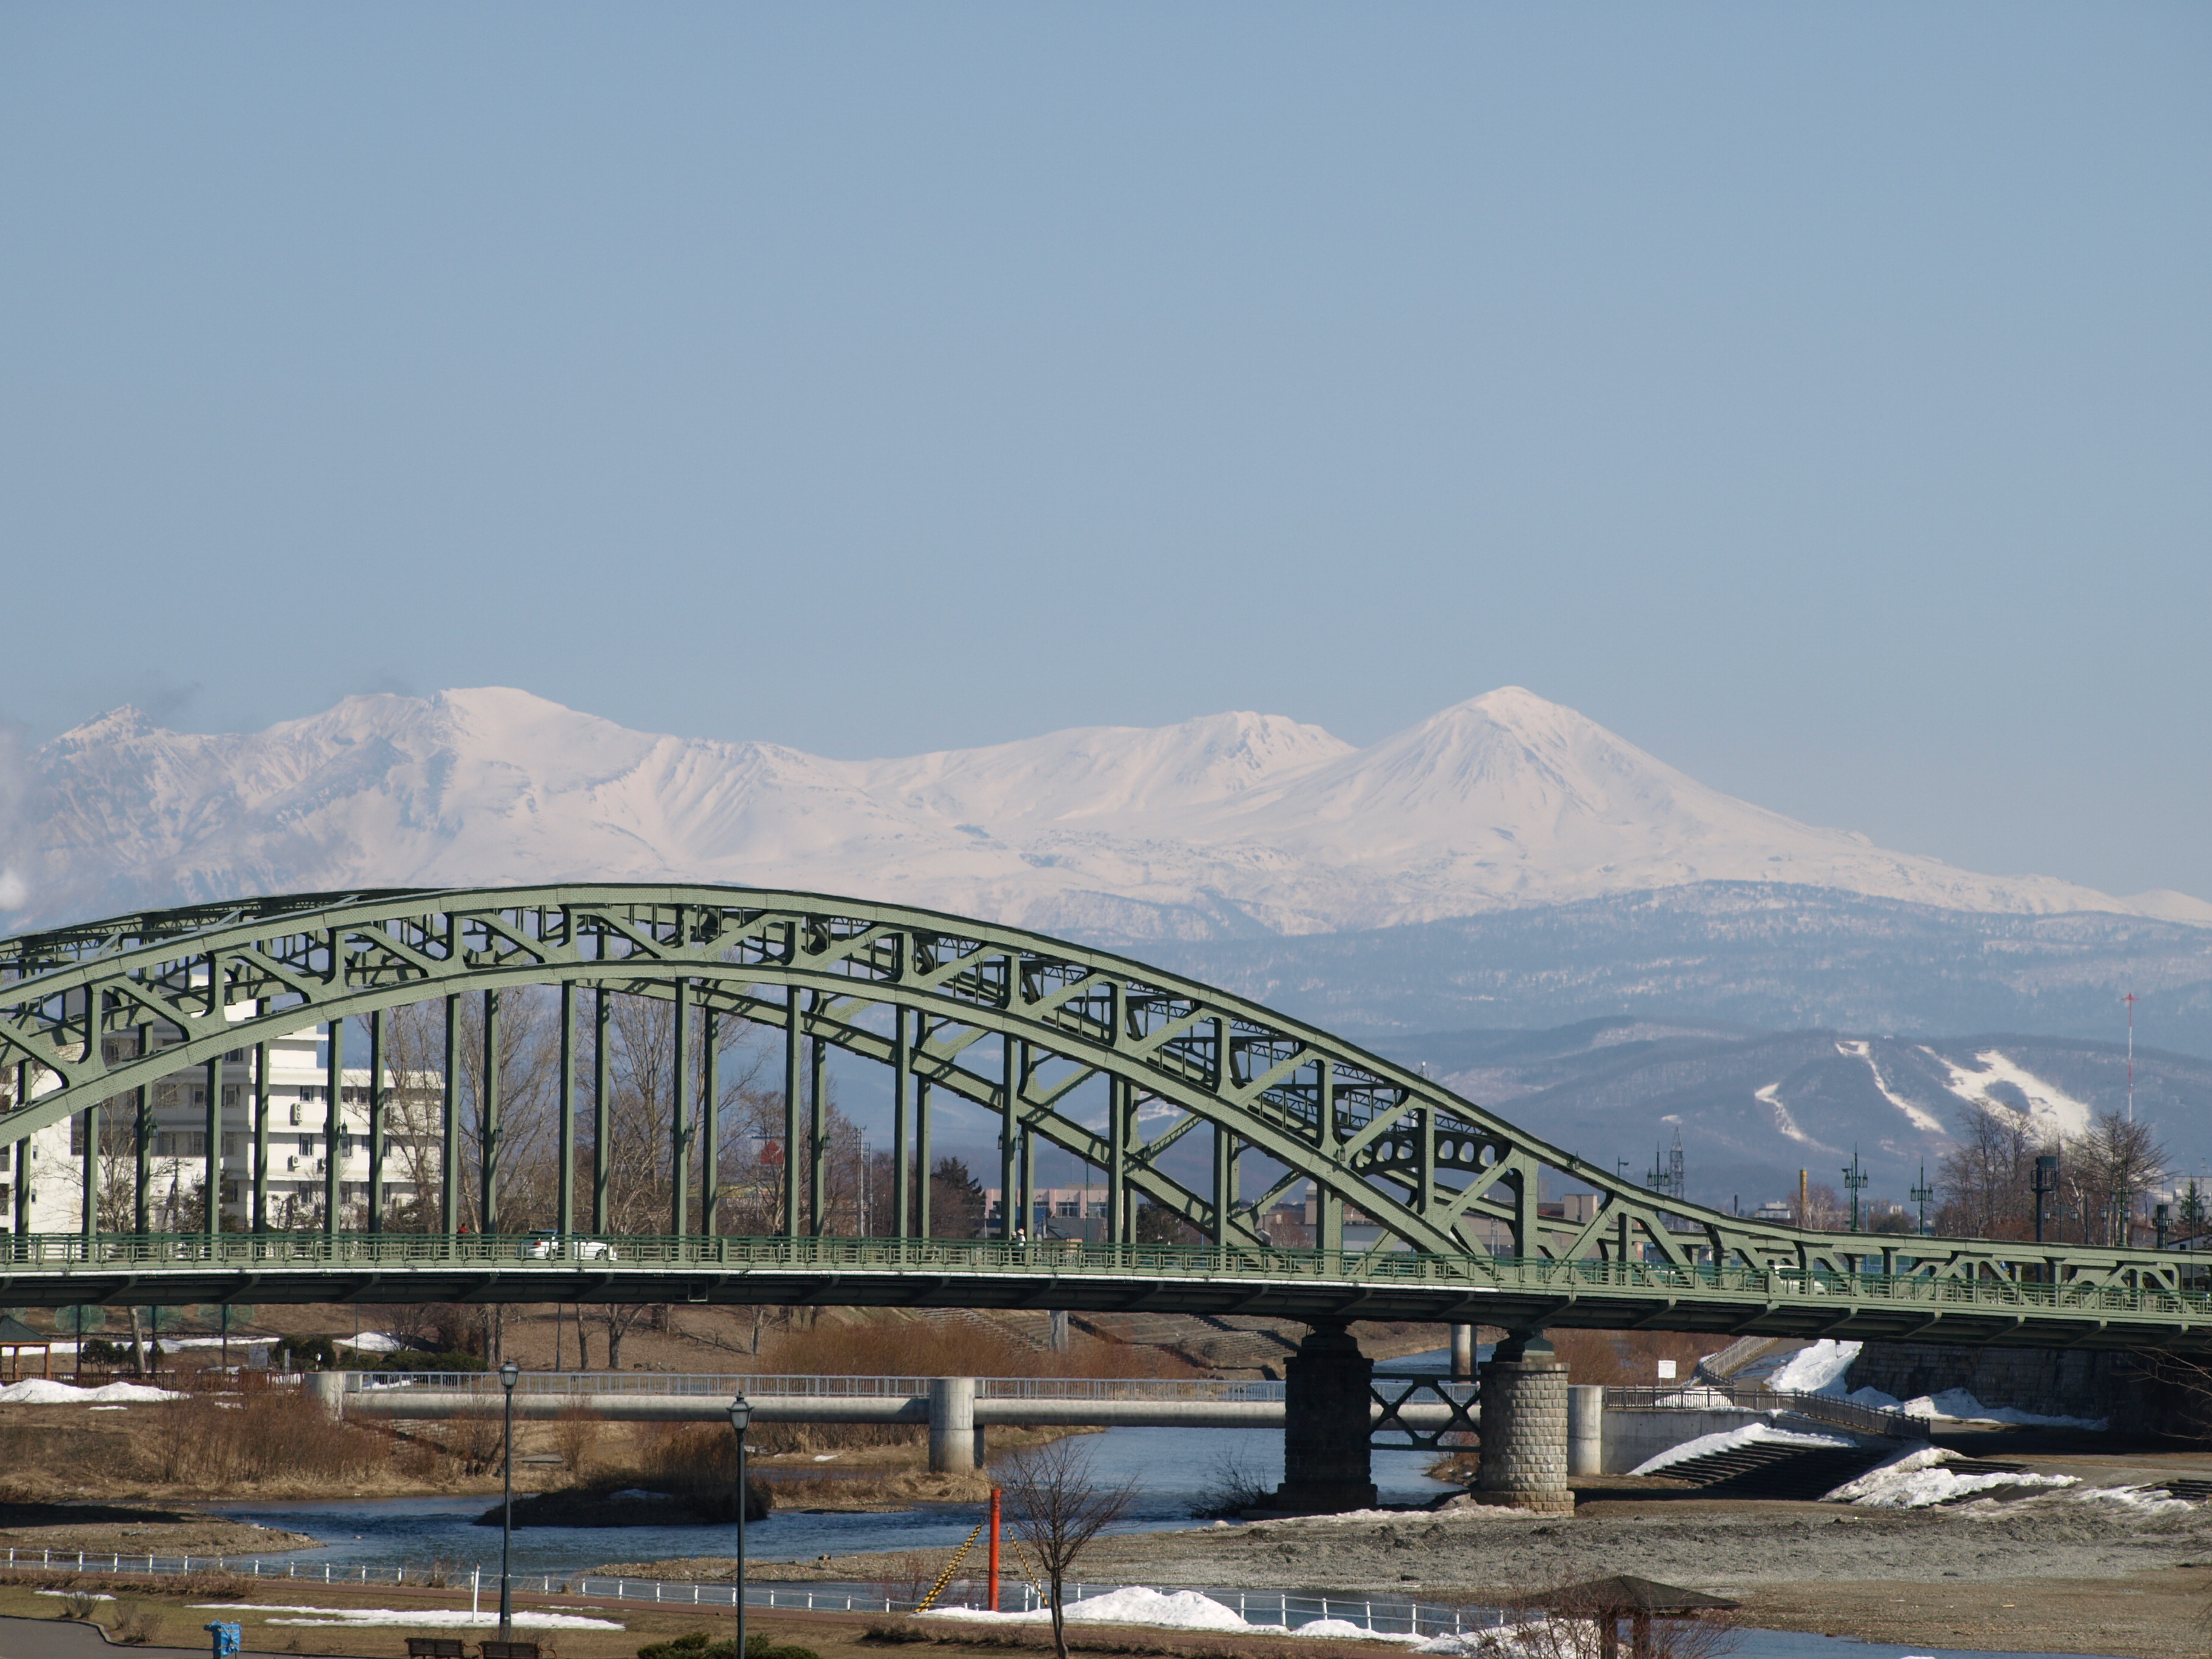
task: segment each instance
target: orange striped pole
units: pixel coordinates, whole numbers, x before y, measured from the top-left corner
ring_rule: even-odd
[[[990,1492],[989,1509],[988,1583],[988,1609],[994,1611],[1000,1610],[1000,1586],[1001,1532],[1001,1492],[994,1487]]]

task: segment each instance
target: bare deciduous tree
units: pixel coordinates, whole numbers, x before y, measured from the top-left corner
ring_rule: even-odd
[[[1937,1184],[1943,1200],[1938,1220],[1938,1231],[1955,1236],[2019,1239],[2032,1236],[2033,1207],[2031,1187],[2034,1158],[2045,1150],[2027,1115],[1985,1098],[1967,1104],[1956,1117],[1958,1148],[1942,1158]]]
[[[2118,1113],[2102,1113],[2081,1133],[2069,1136],[2039,1133],[2028,1115],[1986,1098],[1966,1106],[1958,1117],[1959,1148],[1943,1159],[1938,1181],[1944,1201],[1938,1219],[1939,1231],[1953,1235],[2016,1240],[2034,1236],[2034,1165],[2039,1156],[2057,1156],[2058,1186],[2045,1210],[2045,1238],[2121,1247],[2131,1243],[2136,1210],[2166,1174],[2166,1156],[2148,1122],[2130,1122]]]
[[[1080,1553],[1099,1533],[1127,1512],[1136,1493],[1134,1479],[1109,1487],[1096,1479],[1091,1454],[1079,1437],[1065,1437],[1012,1454],[1002,1485],[1016,1533],[1034,1549],[1048,1582],[1052,1631],[1058,1659],[1068,1659],[1063,1604],[1064,1586]]]

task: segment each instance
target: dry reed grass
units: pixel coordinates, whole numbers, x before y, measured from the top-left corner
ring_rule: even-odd
[[[252,1389],[232,1400],[201,1394],[161,1403],[149,1410],[150,1427],[139,1446],[150,1477],[166,1485],[189,1485],[216,1490],[274,1483],[322,1484],[358,1480],[388,1461],[389,1438],[367,1430],[332,1423],[316,1401],[301,1390]]]

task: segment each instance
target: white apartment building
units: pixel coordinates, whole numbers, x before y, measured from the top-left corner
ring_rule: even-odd
[[[279,1229],[320,1225],[330,1103],[324,1034],[313,1027],[268,1042],[268,1225]],[[207,1072],[197,1064],[152,1085],[148,1190],[149,1223],[157,1231],[179,1229],[187,1201],[196,1199],[206,1176]],[[84,1118],[79,1116],[0,1152],[0,1231],[15,1224],[16,1182],[28,1176],[31,1231],[72,1233],[82,1226]],[[422,1188],[434,1198],[441,1174],[440,1079],[416,1079],[406,1089],[386,1070],[385,1189],[386,1218],[411,1207]],[[221,1204],[228,1226],[251,1227],[255,1146],[255,1048],[245,1046],[225,1055],[221,1108]],[[369,1118],[370,1070],[363,1066],[343,1070],[339,1121],[340,1231],[366,1228],[370,1176]],[[117,1231],[116,1203],[123,1201],[121,1229],[127,1230],[137,1165],[134,1096],[110,1102],[101,1112],[100,1185],[110,1195],[101,1231]],[[133,1040],[106,1038],[111,1060],[128,1059]]]

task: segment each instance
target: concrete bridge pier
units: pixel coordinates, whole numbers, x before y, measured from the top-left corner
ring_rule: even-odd
[[[986,1461],[985,1428],[975,1421],[976,1382],[974,1377],[943,1377],[930,1379],[928,1395],[928,1440],[930,1471],[942,1473],[968,1473],[984,1468]]]
[[[1316,1322],[1285,1366],[1285,1479],[1267,1508],[1288,1514],[1325,1514],[1374,1507],[1377,1492],[1371,1477],[1370,1444],[1371,1362],[1363,1354],[1344,1321]]]
[[[1567,1483],[1569,1445],[1569,1374],[1542,1332],[1516,1333],[1498,1346],[1492,1359],[1482,1367],[1480,1460],[1474,1496],[1480,1502],[1550,1514],[1572,1514],[1574,1499]]]
[[[1604,1386],[1594,1384],[1570,1385],[1568,1389],[1568,1470],[1570,1476],[1604,1474]]]

